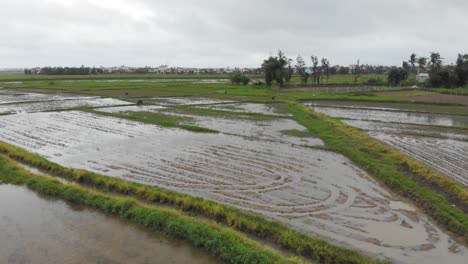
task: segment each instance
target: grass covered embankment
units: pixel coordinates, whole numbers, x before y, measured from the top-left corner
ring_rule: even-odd
[[[186,124],[182,123],[191,121],[190,118],[186,117],[179,116],[160,113],[150,112],[140,112],[118,113],[113,113],[98,111],[91,108],[86,107],[82,108],[75,108],[78,110],[99,115],[130,120],[148,124],[152,124],[165,127],[173,127],[182,129],[194,132],[209,133],[218,133],[219,131],[199,126]]]
[[[170,237],[187,241],[198,247],[206,250],[213,255],[228,263],[301,263],[296,259],[288,259],[261,246],[256,242],[232,230],[208,221],[185,215],[173,209],[149,206],[130,198],[119,198],[94,191],[72,184],[63,184],[52,178],[32,174],[17,166],[14,161],[0,154],[0,183],[11,184],[25,186],[38,193],[52,197],[59,198],[76,205],[82,205],[93,208],[99,211],[125,219],[143,226],[151,230],[161,232]]]
[[[394,191],[413,201],[429,215],[446,228],[461,237],[464,241],[468,243],[468,216],[464,211],[468,205],[468,189],[451,179],[441,175],[419,162],[370,137],[366,133],[342,123],[338,120],[316,112],[297,102],[289,102],[288,106],[296,121],[307,127],[310,131],[321,138],[329,149],[343,154]],[[453,207],[449,200],[458,205]]]
[[[215,202],[158,188],[147,186],[97,174],[85,171],[62,167],[39,156],[0,141],[0,152],[15,160],[43,170],[53,175],[57,175],[85,186],[100,190],[134,197],[145,202],[170,206],[184,211],[211,219],[235,229],[249,234],[261,239],[267,240],[292,253],[320,263],[383,263],[372,259],[356,251],[345,249],[314,238],[289,228],[285,225],[277,222],[267,220],[262,217],[228,206]]]

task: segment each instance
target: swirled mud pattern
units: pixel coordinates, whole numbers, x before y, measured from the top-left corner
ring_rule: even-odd
[[[384,188],[342,156],[334,153],[277,142],[270,142],[223,134],[203,134],[149,125],[86,113],[71,111],[0,116],[0,140],[25,148],[64,166],[85,169],[111,176],[215,200],[283,222],[296,229],[311,235],[323,238],[337,244],[364,251],[370,255],[405,263],[464,263],[468,255],[465,247],[453,241],[450,236],[436,226],[430,219]]]

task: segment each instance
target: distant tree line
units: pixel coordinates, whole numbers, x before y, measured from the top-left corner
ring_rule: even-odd
[[[395,67],[390,70],[388,74],[388,80],[391,85],[398,85],[407,84],[410,74],[416,74],[425,73],[429,74],[429,78],[425,83],[426,86],[437,88],[442,87],[446,88],[463,87],[468,84],[468,54],[458,54],[455,64],[446,65],[442,64],[444,60],[438,52],[431,52],[430,57],[417,57],[416,53],[411,54],[409,60],[403,62],[401,67]]]
[[[331,66],[330,61],[324,57],[320,59],[318,56],[312,55],[310,58],[311,66],[307,66],[306,60],[300,55],[296,58],[296,62],[294,66],[292,65],[293,61],[292,59],[286,57],[283,52],[279,49],[277,56],[271,56],[263,62],[262,67],[265,77],[265,81],[267,85],[272,85],[273,81],[280,86],[288,85],[293,75],[295,74],[299,76],[302,85],[307,85],[310,79],[312,85],[328,84],[328,82],[330,75],[339,74],[350,74],[354,75],[354,83],[357,83],[362,73],[363,74],[382,74],[391,69],[390,67],[384,66],[361,65],[359,59],[356,64],[349,67],[339,66]]]
[[[86,67],[82,66],[80,67],[43,67],[36,73],[38,74],[47,75],[80,75],[99,74],[103,74],[105,73],[103,69],[99,68],[92,67]],[[28,75],[31,74],[36,74],[33,70],[29,69],[24,69],[24,73]]]

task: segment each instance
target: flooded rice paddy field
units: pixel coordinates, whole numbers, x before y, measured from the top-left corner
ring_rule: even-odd
[[[456,242],[430,219],[399,197],[388,191],[343,156],[319,149],[301,146],[289,138],[267,137],[246,137],[240,128],[252,134],[273,130],[297,128],[302,127],[289,118],[281,118],[268,121],[230,120],[201,116],[196,122],[226,132],[217,134],[196,133],[174,128],[168,128],[78,111],[44,112],[0,116],[0,140],[23,148],[64,166],[83,169],[114,177],[211,199],[277,220],[306,233],[345,246],[361,250],[372,256],[391,259],[403,263],[438,263],[445,261],[452,263],[464,263],[468,255],[467,249]],[[142,106],[153,111],[160,111],[160,106]],[[135,106],[126,106],[124,112],[142,108]],[[179,98],[175,98],[177,104],[185,104]],[[313,144],[320,145],[324,143],[318,140]],[[112,107],[113,111],[119,111],[119,107]],[[210,103],[220,103],[215,99]]]
[[[115,218],[109,217],[97,212],[81,208],[74,208],[59,200],[52,200],[41,197],[23,187],[18,187],[10,185],[0,185],[0,263],[16,264],[35,263],[61,264],[84,263],[98,263],[115,264],[134,263],[138,264],[155,263],[172,263],[176,264],[189,263],[220,263],[218,260],[184,243],[171,241],[160,235],[142,230],[136,226]]]
[[[387,111],[380,109],[366,109],[342,108],[310,105],[310,107],[315,111],[339,118],[347,118],[350,120],[342,120],[346,124],[366,130],[373,137],[424,163],[430,167],[450,177],[468,187],[468,159],[465,154],[468,153],[468,130],[454,127],[453,126],[468,126],[468,116],[445,115],[428,113],[402,112]],[[431,125],[444,126],[448,128],[438,127],[431,127]]]
[[[371,102],[357,101],[330,101],[315,101],[312,103],[308,103],[309,105],[320,106],[336,107],[345,108],[371,109],[378,110],[391,110],[409,112],[413,111],[418,112],[440,113],[444,114],[463,115],[468,115],[467,108],[463,106],[443,105],[432,105],[420,104],[398,103]]]
[[[186,124],[201,126],[219,131],[225,134],[270,141],[280,142],[290,144],[310,146],[323,146],[324,144],[321,139],[313,137],[295,137],[284,134],[283,131],[295,130],[304,132],[308,130],[296,122],[288,118],[278,118],[271,120],[252,120],[240,118],[227,119],[222,116],[205,116],[189,114],[180,114],[171,112],[170,108],[162,106],[145,105],[143,106],[124,106],[99,108],[97,110],[101,112],[118,113],[149,112],[161,113],[183,117],[187,117],[190,121],[183,122]],[[263,105],[259,106],[251,106],[255,104],[238,104],[239,107],[249,108],[256,111],[251,112],[258,113],[268,114],[275,113],[271,109],[275,107]],[[196,106],[203,109],[210,106]],[[219,105],[217,104],[211,106],[223,106],[224,104]],[[225,105],[230,106],[230,104]]]
[[[144,101],[152,104],[163,105],[202,105],[218,104],[227,103],[232,103],[234,102],[230,100],[214,99],[210,98],[194,97],[155,97],[153,98],[149,98],[144,100]]]
[[[468,126],[468,116],[463,116],[440,114],[415,112],[411,111],[392,111],[392,109],[373,108],[369,108],[364,109],[360,108],[343,108],[323,106],[316,106],[313,104],[307,104],[315,111],[320,112],[330,116],[351,119],[377,121],[388,122],[405,123],[425,125],[446,126]]]
[[[276,103],[267,104],[249,103],[223,103],[225,104],[220,104],[208,105],[200,106],[200,108],[205,108],[217,110],[221,110],[237,112],[246,113],[258,113],[268,115],[274,115],[289,116],[289,114],[283,112],[281,108],[282,108],[282,104]]]
[[[41,112],[44,111],[60,110],[83,106],[96,107],[119,105],[125,105],[130,103],[124,101],[110,98],[106,98],[87,96],[79,96],[55,94],[55,95],[19,92],[0,89],[0,114],[23,113]]]

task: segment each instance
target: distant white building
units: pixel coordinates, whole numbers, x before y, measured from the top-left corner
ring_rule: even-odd
[[[416,75],[416,80],[419,82],[424,82],[429,79],[429,74],[427,73],[420,73]]]

